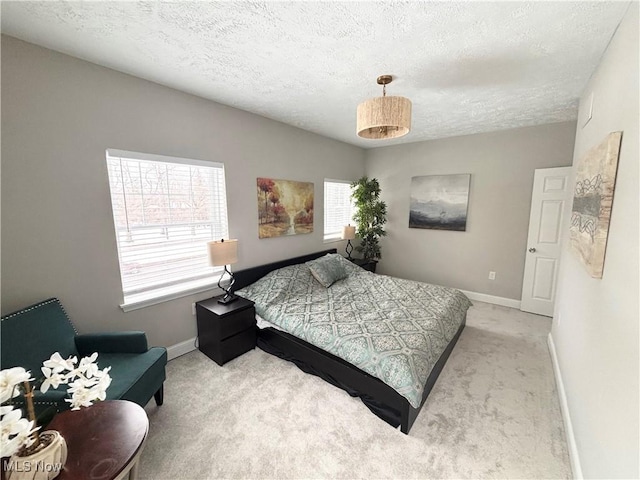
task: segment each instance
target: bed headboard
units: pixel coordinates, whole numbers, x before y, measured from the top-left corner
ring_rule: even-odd
[[[283,260],[234,272],[235,283],[233,287],[233,291],[236,291],[253,283],[271,271],[291,265],[302,263],[315,259],[330,253],[337,253],[337,249],[334,248],[298,257]]]

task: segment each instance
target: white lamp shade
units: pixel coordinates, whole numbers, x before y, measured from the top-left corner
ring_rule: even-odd
[[[342,235],[342,239],[348,240],[355,239],[355,236],[356,228],[357,227],[348,225],[343,227]]]
[[[207,243],[208,247],[209,259],[210,265],[215,266],[223,266],[233,264],[237,262],[237,251],[238,239],[228,239],[230,240],[212,241]]]

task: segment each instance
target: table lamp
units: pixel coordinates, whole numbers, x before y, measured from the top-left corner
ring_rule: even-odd
[[[209,259],[210,265],[215,266],[224,266],[224,270],[218,281],[218,287],[225,292],[224,297],[218,301],[218,303],[227,304],[235,301],[238,297],[234,295],[231,290],[235,280],[232,272],[228,270],[227,266],[237,262],[237,239],[230,239],[226,241],[223,239],[219,241],[212,241],[207,243],[208,247]],[[221,283],[226,272],[230,277],[228,288],[224,288]]]
[[[343,227],[342,235],[342,239],[347,241],[346,252],[349,260],[352,260],[351,253],[353,251],[353,247],[350,240],[355,239],[355,235],[356,227],[349,225]]]

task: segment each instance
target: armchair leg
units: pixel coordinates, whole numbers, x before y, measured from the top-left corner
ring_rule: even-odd
[[[157,406],[161,406],[163,403],[163,393],[164,385],[162,384],[160,388],[154,394],[154,398],[157,405]]]

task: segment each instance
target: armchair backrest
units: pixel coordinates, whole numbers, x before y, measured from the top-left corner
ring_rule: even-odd
[[[2,369],[20,366],[31,371],[32,377],[37,378],[42,376],[41,370],[42,362],[50,357],[56,350],[64,358],[71,356],[77,356],[75,341],[76,332],[59,300],[55,297],[44,301],[5,316],[1,317],[0,343],[1,349],[0,360]]]

